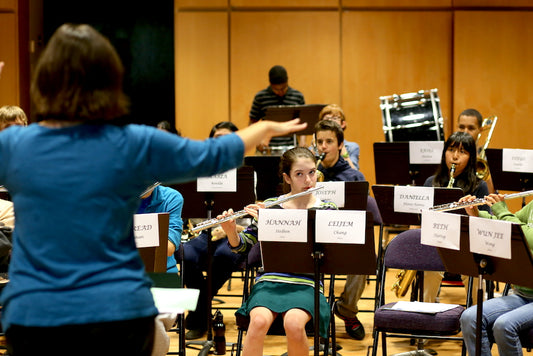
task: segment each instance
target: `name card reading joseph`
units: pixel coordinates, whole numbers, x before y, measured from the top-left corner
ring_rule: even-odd
[[[197,178],[197,192],[237,192],[237,169],[232,169],[225,172],[208,177]]]
[[[442,153],[444,145],[444,141],[409,141],[409,164],[439,164],[441,161]]]
[[[154,247],[159,246],[159,232],[158,213],[151,213],[149,214],[134,214],[133,221],[133,227],[135,240],[137,248]]]
[[[502,149],[502,170],[510,172],[533,173],[533,150],[523,149]]]
[[[434,188],[432,187],[399,186],[394,186],[394,212],[415,213],[420,213],[423,209],[428,209],[434,205]]]
[[[308,214],[306,209],[259,209],[258,230],[258,241],[296,242],[307,243],[307,228]]]
[[[461,216],[457,214],[452,214],[427,210],[422,210],[421,233],[421,244],[451,249],[456,250],[460,249]]]
[[[366,219],[366,211],[346,210],[317,210],[316,213],[315,227],[316,235],[316,242],[321,243],[363,244],[365,243]]]
[[[469,217],[469,234],[470,248],[471,252],[508,259],[511,259],[511,229],[512,223],[507,221],[494,220],[476,217]]]
[[[331,201],[337,205],[340,208],[345,206],[345,181],[341,181],[337,182],[317,182],[316,187],[323,186],[325,188],[315,191],[315,196],[324,201]]]

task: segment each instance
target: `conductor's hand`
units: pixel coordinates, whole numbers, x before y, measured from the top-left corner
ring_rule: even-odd
[[[465,209],[468,215],[471,216],[478,217],[479,215],[479,211],[477,207],[478,206],[467,206],[469,207],[465,207]],[[477,199],[477,197],[472,195],[468,195],[463,197],[459,200],[459,203],[466,203],[471,202]]]

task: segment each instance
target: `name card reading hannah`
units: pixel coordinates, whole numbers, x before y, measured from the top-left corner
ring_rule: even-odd
[[[159,246],[159,232],[158,213],[151,213],[149,214],[134,214],[133,221],[133,227],[135,240],[137,248],[151,247],[155,247]]]
[[[315,196],[324,201],[326,200],[331,201],[339,207],[345,207],[345,183],[343,180],[338,182],[317,182],[316,185],[317,187],[324,186],[324,188],[316,191]]]
[[[366,211],[346,210],[317,210],[316,213],[315,227],[316,235],[316,242],[321,243],[363,244],[365,243],[366,219]]]
[[[208,177],[197,178],[197,192],[237,192],[237,169],[232,169],[225,172]]]
[[[461,216],[457,214],[452,214],[427,210],[422,210],[421,233],[421,244],[451,249],[456,250],[460,250],[460,240]]]
[[[415,213],[420,213],[423,209],[428,209],[434,205],[434,188],[432,187],[399,186],[394,186],[394,212]]]
[[[439,164],[441,161],[442,153],[444,145],[444,141],[409,141],[409,164]]]
[[[475,217],[469,217],[469,234],[470,248],[471,252],[508,259],[511,259],[511,229],[512,223],[507,221],[493,220]]]
[[[510,172],[533,173],[533,150],[521,149],[502,149],[502,170]]]
[[[293,242],[307,242],[307,218],[308,214],[306,209],[259,209],[258,230],[258,240],[260,241]]]

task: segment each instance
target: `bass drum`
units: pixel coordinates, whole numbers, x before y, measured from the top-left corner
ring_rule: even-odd
[[[387,142],[412,141],[444,141],[443,121],[437,89],[421,90],[417,92],[398,95],[380,96],[384,135]]]

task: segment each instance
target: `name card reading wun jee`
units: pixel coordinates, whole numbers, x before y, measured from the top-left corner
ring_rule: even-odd
[[[439,164],[441,161],[442,153],[444,145],[444,141],[409,141],[409,164]]]
[[[533,173],[533,150],[521,149],[502,149],[502,171],[514,172],[525,173]]]
[[[316,185],[317,187],[324,186],[324,188],[314,192],[315,196],[324,201],[330,201],[336,204],[339,208],[345,206],[345,181],[340,181],[338,182],[317,182]]]
[[[428,210],[422,210],[421,233],[421,244],[456,250],[460,250],[461,215]]]
[[[133,221],[133,227],[135,240],[137,248],[154,247],[159,247],[159,230],[158,213],[151,213],[149,214],[134,214]]]
[[[421,210],[428,209],[434,205],[434,188],[432,187],[399,186],[394,186],[394,212],[415,213],[421,213]]]
[[[507,221],[495,220],[470,216],[469,219],[469,234],[470,248],[471,252],[507,259],[511,259],[511,229],[512,223]]]
[[[237,192],[237,169],[232,169],[225,172],[208,177],[197,178],[197,192]]]
[[[366,220],[366,211],[346,210],[317,210],[316,213],[315,227],[316,235],[315,240],[319,243],[365,244]]]
[[[307,242],[307,234],[308,212],[306,209],[259,209],[258,230],[258,240],[260,241],[293,242]]]

